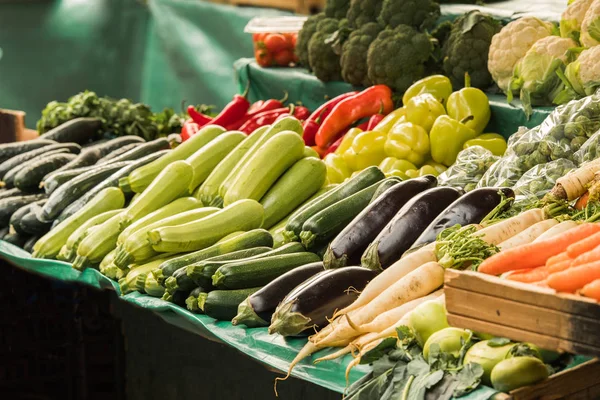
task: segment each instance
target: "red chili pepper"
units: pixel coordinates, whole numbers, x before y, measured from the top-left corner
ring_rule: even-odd
[[[224,127],[228,127],[243,119],[247,112],[250,106],[249,102],[246,98],[249,88],[247,88],[245,92],[241,95],[235,95],[230,103],[226,105],[220,113],[214,118],[209,123],[217,125]]]
[[[301,121],[305,121],[309,118],[311,114],[309,109],[303,106],[295,106],[292,115],[296,118]]]
[[[187,119],[184,123],[182,127],[181,136],[182,141],[185,141],[195,134],[200,130],[200,126],[191,119]]]
[[[276,120],[280,115],[289,114],[290,109],[286,107],[280,108],[263,112],[254,116],[244,123],[239,129],[247,134],[251,133],[258,128],[265,125],[270,124]]]
[[[385,115],[383,114],[375,114],[369,119],[367,125],[366,130],[369,131],[373,130],[378,123],[385,118]]]
[[[366,121],[362,123],[357,126],[357,128],[363,130],[361,131],[366,131],[369,125],[369,121]]]
[[[391,89],[385,85],[375,85],[351,97],[345,99],[338,103],[324,120],[320,127],[315,139],[318,146],[322,147],[326,147],[337,139],[344,129],[350,126],[356,121],[366,117],[369,117],[380,112],[385,113],[390,113],[394,106]]]
[[[200,126],[203,126],[211,122],[212,118],[203,114],[196,110],[194,106],[190,104],[187,108],[187,112],[190,117],[194,122]]]
[[[309,146],[316,146],[315,137],[318,130],[319,126],[316,122],[311,120],[307,120],[303,125],[303,139],[306,145]]]
[[[332,145],[328,147],[324,155],[325,156],[330,153],[334,152],[338,149],[346,134],[349,130],[349,128],[347,129],[345,129],[341,135]]]
[[[320,125],[338,103],[345,99],[353,96],[359,93],[355,91],[342,94],[328,101],[322,105],[311,114],[307,121],[313,121]]]
[[[261,106],[253,110],[251,107],[246,114],[246,117],[250,118],[256,115],[265,111],[268,111],[285,107],[284,104],[288,97],[288,93],[286,91],[283,98],[279,100],[275,99],[270,99],[262,102]]]
[[[258,111],[262,106],[265,102],[266,101],[260,100],[259,100],[255,102],[248,108],[247,115],[250,114],[252,114]]]

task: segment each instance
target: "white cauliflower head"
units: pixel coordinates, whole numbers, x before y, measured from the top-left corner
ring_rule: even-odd
[[[589,48],[600,44],[600,0],[593,0],[585,15],[585,17],[582,23],[581,28],[580,41],[582,45]]]
[[[560,33],[562,37],[570,37],[578,40],[584,18],[587,11],[594,0],[574,0],[562,14],[560,24]]]
[[[497,34],[493,36],[489,51],[488,68],[494,80],[502,91],[508,92],[510,83],[515,65],[524,57],[527,52],[538,40],[551,35],[555,27],[552,23],[543,21],[534,17],[525,17],[511,22],[507,25]]]
[[[600,63],[597,61],[600,60],[600,45],[585,50],[581,52],[577,60],[568,65],[566,69],[565,74],[571,86],[579,96],[593,95],[600,86]]]

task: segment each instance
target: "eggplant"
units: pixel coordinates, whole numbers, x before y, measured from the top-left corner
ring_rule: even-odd
[[[346,307],[356,300],[358,294],[377,274],[376,272],[362,267],[352,266],[322,272],[288,294],[274,312],[269,329],[269,334],[278,333],[284,336],[295,336],[314,327],[321,328],[328,324],[328,317],[332,316],[335,311]],[[348,290],[350,287],[357,290]]]
[[[413,244],[410,248],[416,248],[434,242],[441,231],[457,224],[463,226],[471,224],[476,224],[480,222],[501,203],[503,198],[514,198],[514,193],[512,189],[508,188],[500,188],[486,187],[473,190],[461,197],[450,205],[435,218],[431,223]],[[511,203],[506,203],[507,208]]]
[[[404,205],[367,248],[361,258],[361,266],[378,271],[388,267],[401,258],[404,252],[409,249],[420,235],[439,214],[463,194],[462,190],[449,187],[437,187],[425,191],[417,195]]]
[[[394,185],[369,204],[357,217],[353,219],[339,235],[331,242],[324,256],[324,264],[326,269],[338,268],[348,265],[356,265],[360,263],[360,258],[368,246],[377,236],[396,214],[411,198],[424,191],[436,186],[437,180],[433,175],[421,177],[401,182]]]
[[[324,267],[322,262],[315,262],[298,267],[277,278],[263,288],[249,296],[238,308],[238,314],[232,321],[233,325],[242,324],[251,327],[268,326],[274,311],[284,298],[295,288],[300,286],[308,280],[321,272],[324,272]]]

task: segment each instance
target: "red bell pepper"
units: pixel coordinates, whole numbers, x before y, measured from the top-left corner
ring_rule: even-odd
[[[315,138],[317,132],[319,128],[319,126],[317,122],[310,120],[306,120],[303,126],[303,139],[305,143],[305,145],[310,146],[314,146],[316,145]]]
[[[199,131],[201,127],[195,122],[191,119],[189,119],[184,122],[181,132],[181,137],[182,141],[185,141],[195,134]]]
[[[199,112],[193,105],[189,105],[187,108],[187,112],[191,119],[197,124],[201,127],[211,122],[212,118],[212,117],[207,116],[204,114]]]

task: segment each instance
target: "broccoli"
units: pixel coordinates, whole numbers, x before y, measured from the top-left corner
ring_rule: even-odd
[[[384,0],[351,0],[349,9],[347,15],[348,20],[351,28],[359,28],[363,25],[370,22],[376,22],[381,12]]]
[[[450,34],[442,49],[443,61],[443,66],[445,73],[451,80],[454,87],[459,88],[464,86],[465,73],[469,72],[472,86],[483,89],[489,87],[492,82],[491,76],[488,70],[488,53],[492,38],[501,28],[501,24],[489,15],[473,10],[457,19],[454,23]]]
[[[325,82],[332,81],[341,80],[340,56],[334,52],[330,38],[345,22],[332,18],[325,18],[317,24],[317,29],[310,41],[308,47],[309,63],[312,70],[318,79]]]
[[[347,13],[350,6],[350,0],[327,0],[324,8],[324,12],[327,17],[340,19],[345,18]]]
[[[313,35],[317,29],[317,24],[321,21],[326,18],[325,13],[321,13],[309,17],[304,23],[302,28],[298,34],[296,47],[295,51],[301,65],[309,68],[309,63],[308,48],[310,40]]]
[[[394,28],[401,24],[411,26],[418,29],[427,29],[432,28],[439,17],[441,13],[439,4],[433,0],[407,0],[403,1],[391,0],[384,0],[378,20],[383,26]]]
[[[425,76],[426,71],[425,64],[432,54],[433,46],[427,34],[418,32],[414,28],[404,25],[400,25],[396,28],[383,30],[372,43],[369,49],[367,58],[368,76],[373,84],[385,84],[397,92],[404,93],[411,84]]]
[[[367,53],[370,45],[381,31],[382,27],[377,23],[372,22],[364,25],[351,33],[347,41],[343,44],[340,61],[342,78],[349,83],[358,86],[370,86],[371,82],[368,77],[367,62]]]

